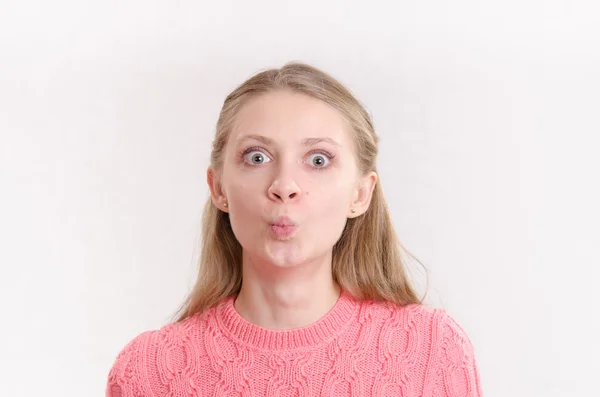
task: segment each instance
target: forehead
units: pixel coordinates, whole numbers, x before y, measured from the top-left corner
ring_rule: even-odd
[[[339,111],[322,101],[303,94],[286,91],[275,91],[250,99],[240,110],[236,116],[232,132],[233,141],[238,141],[248,135],[261,135],[271,138],[275,141],[284,141],[292,143],[304,141],[308,138],[329,138],[334,140],[344,147],[349,149],[351,146],[350,127]]]

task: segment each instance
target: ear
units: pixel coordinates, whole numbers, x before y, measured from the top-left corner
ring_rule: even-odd
[[[209,187],[210,191],[211,199],[214,205],[219,209],[224,212],[228,212],[228,204],[226,196],[222,189],[221,182],[217,173],[210,166],[207,171],[207,183]]]
[[[374,189],[378,179],[377,173],[373,171],[364,176],[359,179],[356,190],[354,192],[353,200],[351,204],[351,207],[348,211],[348,217],[351,218],[357,217],[363,214],[368,210],[372,197]],[[352,212],[353,209],[356,212]]]

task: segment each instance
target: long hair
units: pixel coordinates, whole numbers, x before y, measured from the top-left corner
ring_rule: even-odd
[[[403,252],[407,253],[398,240],[379,180],[377,180],[368,210],[360,216],[348,219],[343,232],[333,248],[332,270],[334,280],[346,291],[357,299],[386,301],[402,305],[423,303],[418,297],[409,277]],[[346,87],[325,72],[304,63],[291,62],[278,69],[269,69],[252,76],[226,97],[217,122],[210,161],[217,176],[222,169],[224,152],[236,115],[243,106],[255,97],[278,90],[285,90],[306,95],[321,100],[339,111],[349,124],[356,149],[355,155],[359,171],[364,175],[372,171],[377,172],[378,139],[370,115]],[[195,285],[176,315],[177,322],[204,311],[240,291],[242,280],[242,247],[233,233],[228,214],[218,209],[209,197],[205,205],[202,223],[202,235],[198,277]]]

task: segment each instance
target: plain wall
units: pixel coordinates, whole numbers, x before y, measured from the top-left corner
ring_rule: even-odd
[[[381,139],[380,176],[401,241],[428,269],[430,276],[429,304],[447,309],[467,331],[475,347],[485,396],[562,397],[591,394],[598,390],[600,321],[598,317],[600,165],[598,157],[600,88],[600,13],[594,3],[545,1],[466,2],[251,1],[55,1],[51,2],[3,1],[0,7],[0,392],[1,396],[103,396],[107,374],[121,348],[139,332],[164,326],[186,295],[195,277],[201,212],[208,193],[205,175],[216,118],[226,94],[256,71],[298,59],[322,68],[346,84],[369,109]]]

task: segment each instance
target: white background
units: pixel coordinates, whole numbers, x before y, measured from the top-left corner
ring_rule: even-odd
[[[469,334],[476,350],[484,393],[487,397],[544,396],[589,396],[597,392],[600,368],[599,273],[599,247],[600,12],[593,2],[557,1],[362,1],[74,1],[60,0],[41,2],[3,0],[0,4],[0,392],[1,396],[103,396],[107,373],[119,350],[138,333],[165,325],[194,281],[201,210],[207,195],[205,173],[216,120],[225,96],[252,73],[293,60],[307,61],[339,78],[368,106],[381,139],[380,177],[402,242],[430,270],[430,304],[447,309]]]

